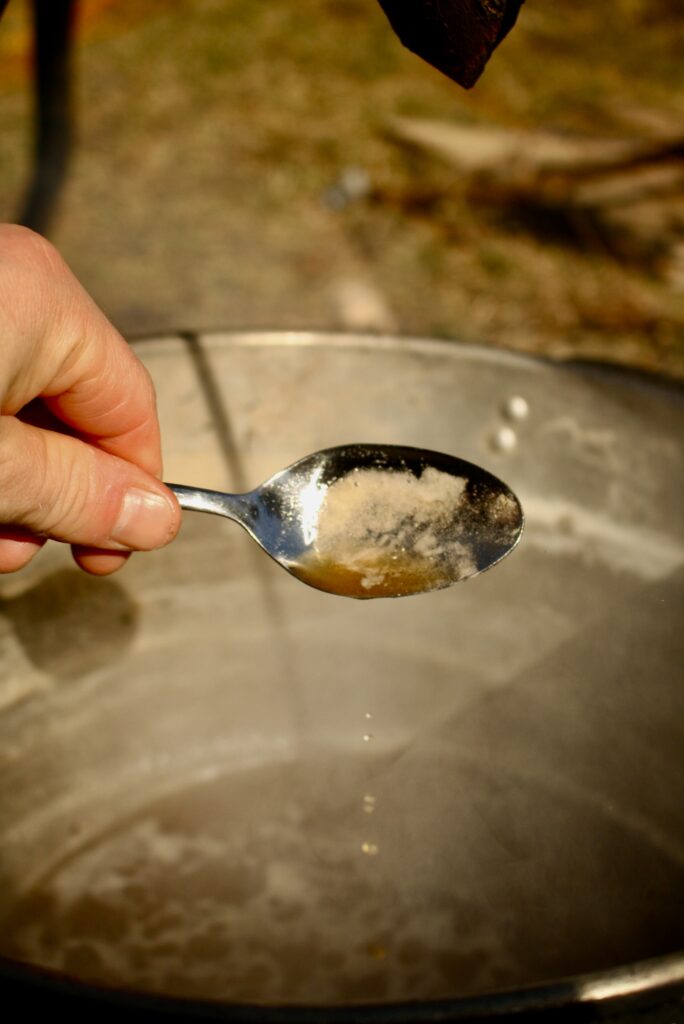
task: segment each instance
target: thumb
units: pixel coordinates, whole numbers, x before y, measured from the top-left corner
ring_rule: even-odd
[[[73,437],[23,423],[11,416],[0,416],[0,524],[24,527],[32,533],[77,545],[114,551],[147,550],[163,546],[174,537],[180,527],[180,509],[174,496],[162,483],[135,465]]]

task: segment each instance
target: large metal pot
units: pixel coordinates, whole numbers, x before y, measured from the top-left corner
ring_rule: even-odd
[[[153,339],[137,344],[157,383],[167,448],[167,480],[245,490],[312,449],[354,441],[391,442],[448,451],[492,469],[519,493],[528,522],[519,550],[488,574],[453,589],[398,601],[355,602],[310,591],[281,571],[233,523],[188,515],[180,539],[164,551],[134,558],[120,577],[98,581],[80,575],[57,545],[0,587],[0,991],[38,1012],[65,1010],[76,1020],[222,1019],[263,1021],[439,1021],[520,1016],[681,1021],[684,980],[684,730],[680,617],[684,560],[680,464],[684,409],[675,387],[608,368],[550,364],[488,350],[430,341],[291,333]]]

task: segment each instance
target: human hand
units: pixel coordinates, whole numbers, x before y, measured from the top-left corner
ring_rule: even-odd
[[[168,543],[180,526],[180,510],[174,495],[160,482],[161,450],[153,384],[146,370],[77,281],[52,245],[36,234],[18,226],[0,224],[0,574],[23,568],[49,537],[70,544],[77,563],[87,571],[102,576],[119,569],[132,550],[148,550]]]

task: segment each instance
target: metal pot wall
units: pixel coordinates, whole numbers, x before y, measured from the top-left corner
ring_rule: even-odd
[[[310,450],[353,441],[405,443],[449,452],[488,467],[515,489],[526,511],[527,529],[518,550],[493,571],[450,590],[397,601],[354,602],[308,590],[281,571],[233,524],[187,515],[180,539],[164,551],[138,557],[116,578],[97,581],[80,575],[57,545],[0,588],[0,991],[38,1012],[63,1008],[75,1020],[186,1019],[371,1022],[516,1018],[680,1020],[684,987],[684,699],[680,676],[684,540],[681,517],[681,449],[684,409],[676,387],[612,369],[547,363],[448,343],[314,334],[253,334],[153,339],[137,344],[157,383],[167,451],[166,479],[225,489],[248,489]]]

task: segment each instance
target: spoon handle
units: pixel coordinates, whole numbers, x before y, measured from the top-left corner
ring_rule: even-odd
[[[176,496],[182,509],[209,513],[223,516],[236,521],[244,525],[247,511],[244,495],[221,492],[177,484],[167,483],[166,485]]]

